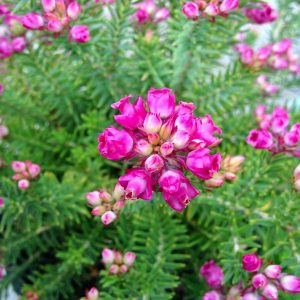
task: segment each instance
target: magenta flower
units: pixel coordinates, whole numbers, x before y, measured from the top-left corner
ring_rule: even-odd
[[[69,33],[69,39],[72,41],[79,43],[85,43],[89,41],[90,40],[90,36],[88,27],[85,25],[76,25],[72,27]]]
[[[81,7],[79,3],[75,1],[74,1],[70,3],[67,8],[67,12],[68,18],[69,16],[72,20],[76,20],[79,16],[81,12]]]
[[[0,36],[0,59],[4,59],[10,57],[13,53],[13,46],[11,44],[6,38],[1,38]]]
[[[232,11],[237,9],[239,5],[239,0],[223,0],[220,7],[220,11],[226,13],[228,13]]]
[[[291,39],[285,38],[278,42],[279,43],[274,44],[272,49],[275,53],[279,54],[283,54],[287,52],[292,46],[292,42]]]
[[[269,23],[275,21],[278,17],[278,12],[272,8],[269,4],[261,3],[257,3],[255,8],[244,8],[243,11],[246,17],[255,23],[260,24]]]
[[[126,252],[124,255],[123,262],[124,260],[124,264],[128,267],[131,267],[135,261],[136,259],[136,254],[132,252]]]
[[[247,143],[251,145],[253,148],[258,149],[271,149],[273,146],[273,141],[271,133],[266,130],[260,129],[262,130],[257,130],[253,129],[255,130],[251,130],[247,138]]]
[[[182,11],[187,18],[193,20],[197,20],[200,14],[199,12],[199,8],[197,4],[193,2],[185,2],[183,6]]]
[[[101,154],[108,159],[113,160],[118,160],[122,158],[128,157],[130,155],[133,148],[133,140],[130,134],[126,131],[117,129],[111,126],[111,127],[105,129],[103,133],[99,135],[98,139],[99,143],[98,149]]]
[[[255,275],[254,275],[252,279],[252,283],[255,288],[258,289],[258,288],[261,289],[265,287],[267,285],[268,281],[267,277],[264,275],[260,273]]]
[[[276,286],[272,284],[270,284],[270,283],[266,285],[262,292],[263,296],[265,296],[267,299],[272,300],[277,300],[278,298],[278,290]]]
[[[281,285],[285,292],[292,293],[300,293],[300,278],[292,275],[283,275],[280,279],[280,281]]]
[[[33,30],[40,30],[44,28],[44,18],[40,15],[38,13],[32,12],[34,13],[29,13],[22,18],[22,23],[25,28]]]
[[[262,265],[263,260],[259,258],[255,253],[250,253],[252,254],[247,254],[243,255],[242,259],[243,269],[247,271],[248,272],[255,272],[259,270]]]
[[[207,262],[200,268],[200,273],[204,278],[209,286],[213,289],[216,288],[220,288],[222,284],[223,278],[224,277],[222,269],[218,265],[214,264],[216,263],[212,260]]]
[[[12,43],[13,51],[16,52],[22,52],[26,47],[26,40],[25,38],[20,36],[21,37],[17,37],[13,38]]]
[[[62,23],[60,22],[62,21],[56,20],[50,20],[47,25],[47,29],[52,32],[61,32],[63,29],[64,28]]]

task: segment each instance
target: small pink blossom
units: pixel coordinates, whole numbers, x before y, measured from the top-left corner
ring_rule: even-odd
[[[270,265],[265,268],[264,273],[270,278],[274,279],[279,278],[279,277],[281,273],[281,266],[279,265]]]
[[[255,272],[259,270],[261,266],[263,261],[254,253],[250,253],[252,254],[247,254],[243,255],[242,261],[243,267],[243,269],[247,271],[248,272]]]
[[[222,284],[223,278],[224,277],[222,269],[218,265],[214,264],[216,263],[212,260],[207,262],[201,267],[200,272],[200,274],[203,276],[207,283],[211,288],[220,288]]]
[[[25,190],[29,187],[30,183],[27,179],[21,179],[18,183],[18,185],[19,189],[24,190]]]
[[[88,300],[98,300],[99,294],[99,290],[98,292],[97,288],[94,287],[92,288],[88,291],[86,295],[87,299]]]
[[[278,298],[278,290],[276,286],[272,284],[268,283],[270,284],[267,284],[263,290],[263,297],[264,295],[267,299],[272,300],[277,300]]]
[[[114,221],[117,217],[115,213],[112,211],[107,211],[102,215],[101,220],[104,225],[108,225]]]
[[[252,283],[255,288],[257,289],[259,289],[257,288],[262,289],[267,285],[268,281],[267,277],[264,275],[260,273],[255,275],[254,275],[252,279]]]
[[[124,255],[124,264],[128,267],[132,266],[136,259],[136,254],[132,252],[126,252]]]
[[[45,22],[44,23],[44,18],[40,15],[34,12],[32,13],[30,13],[24,16],[23,15],[22,22],[23,26],[28,29],[37,30],[43,29]]]
[[[205,293],[202,298],[202,300],[221,300],[224,298],[216,291],[211,291],[206,293]]]
[[[239,0],[223,0],[220,6],[220,11],[226,13],[228,13],[232,11],[237,9],[239,5]]]
[[[300,293],[300,278],[292,275],[283,275],[280,279],[280,283],[284,291],[290,293]]]
[[[89,41],[90,40],[90,36],[88,27],[85,25],[74,25],[69,32],[69,39],[72,41],[79,43],[85,43]]]
[[[193,2],[185,2],[183,6],[182,11],[187,18],[193,20],[197,20],[200,14],[199,13],[199,8],[197,4]]]
[[[114,251],[111,250],[107,248],[104,248],[102,251],[102,259],[104,264],[112,264],[114,262],[115,256]]]
[[[75,1],[74,1],[70,3],[67,8],[67,14],[72,20],[76,20],[79,16],[81,12],[81,7],[79,3]]]

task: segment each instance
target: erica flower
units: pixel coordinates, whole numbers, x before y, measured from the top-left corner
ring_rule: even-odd
[[[264,273],[270,278],[274,279],[279,278],[279,277],[281,273],[281,266],[279,265],[270,265],[265,268]]]
[[[261,289],[265,287],[267,285],[268,281],[267,277],[264,275],[260,273],[261,274],[258,274],[254,275],[252,279],[252,283],[255,288],[259,288]]]
[[[99,294],[99,290],[98,292],[97,288],[94,287],[92,288],[87,292],[86,297],[87,300],[98,300]]]
[[[220,143],[221,139],[214,136],[215,133],[221,134],[221,130],[214,123],[210,115],[197,118],[192,114],[196,107],[191,103],[182,102],[176,107],[174,92],[167,88],[157,89],[151,88],[148,93],[146,102],[139,96],[134,103],[129,102],[132,96],[128,96],[113,104],[113,108],[119,110],[120,114],[115,116],[116,122],[124,128],[118,129],[112,126],[106,129],[99,136],[99,152],[105,157],[111,160],[117,160],[121,159],[133,163],[132,167],[127,170],[125,175],[119,177],[118,194],[118,200],[126,202],[131,199],[138,199],[151,200],[153,192],[159,189],[163,193],[163,197],[169,206],[176,210],[181,211],[199,193],[185,176],[183,171],[190,171],[198,177],[204,180],[208,180],[220,169],[221,154],[210,154],[212,149]],[[171,188],[172,182],[176,184]]]
[[[283,275],[280,279],[280,281],[281,285],[284,290],[285,291],[289,293],[300,293],[300,278],[292,275]]]
[[[212,291],[205,293],[202,298],[202,300],[222,300],[223,298],[221,294],[216,291]]]
[[[214,264],[216,263],[212,260],[207,262],[201,267],[200,272],[200,274],[203,276],[207,283],[211,288],[220,288],[222,284],[223,278],[224,277],[222,269],[218,265]]]
[[[273,145],[273,141],[271,133],[265,130],[257,130],[253,129],[255,130],[251,130],[247,138],[247,143],[251,145],[253,148],[260,149],[270,149]]]
[[[255,23],[260,24],[268,23],[271,22],[275,21],[278,17],[278,12],[272,8],[269,4],[262,3],[258,3],[252,8],[244,8],[243,11],[246,17]]]
[[[254,253],[250,253],[252,254],[247,254],[243,255],[242,261],[243,267],[243,269],[249,272],[255,272],[259,270],[262,264],[262,259],[261,259]]]
[[[188,19],[197,20],[200,14],[199,12],[199,8],[197,4],[193,2],[185,2],[183,6],[182,11],[184,14]]]

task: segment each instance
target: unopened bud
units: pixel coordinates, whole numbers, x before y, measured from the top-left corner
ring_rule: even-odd
[[[102,203],[101,202],[100,196],[98,191],[92,191],[94,192],[90,192],[86,194],[86,198],[88,203],[88,205],[93,206],[98,206]]]
[[[159,134],[155,133],[151,133],[149,134],[148,135],[148,139],[150,143],[150,144],[154,145],[158,145],[160,141],[160,137]]]
[[[224,173],[224,176],[226,180],[230,181],[234,181],[237,177],[234,173],[229,172],[225,172],[227,173]]]
[[[153,149],[152,145],[145,140],[143,139],[139,140],[138,140],[135,146],[135,151],[140,154],[146,156],[150,155],[152,153]]]
[[[23,190],[27,189],[30,185],[30,182],[26,179],[21,179],[18,183],[18,185],[19,189]]]
[[[215,174],[214,174],[213,178],[210,179],[205,181],[205,186],[209,188],[216,188],[222,186],[224,183],[224,179],[222,175],[217,173]]]
[[[100,216],[104,214],[105,212],[106,211],[104,206],[98,206],[94,208],[91,213],[93,216]]]
[[[118,251],[114,251],[115,261],[116,264],[122,264],[123,262],[123,258],[122,254]]]
[[[135,260],[136,260],[136,256],[135,253],[131,252],[126,252],[124,255],[124,264],[128,266],[128,267],[132,266]]]
[[[108,192],[104,190],[100,190],[99,192],[99,196],[102,201],[107,203],[111,202],[112,198],[112,197]]]
[[[166,142],[162,144],[160,148],[160,152],[163,157],[165,157],[169,155],[173,152],[174,148],[173,143],[169,142]]]
[[[114,264],[110,266],[109,271],[110,273],[115,275],[119,273],[119,266],[115,264]]]
[[[114,221],[117,217],[115,213],[111,211],[108,211],[106,212],[102,215],[101,220],[104,225],[108,225]]]
[[[113,193],[113,198],[118,200],[119,199],[123,196],[125,192],[123,187],[122,187],[118,182],[115,186]]]
[[[75,1],[74,1],[70,3],[67,8],[67,14],[72,20],[76,20],[79,16],[81,12],[81,8],[79,3]]]
[[[128,267],[127,266],[123,264],[123,265],[120,266],[120,272],[122,273],[126,273],[128,271]]]
[[[88,300],[98,300],[99,294],[99,290],[98,292],[97,288],[94,287],[92,288],[88,291],[86,295],[87,299]]]
[[[114,251],[107,248],[104,248],[102,251],[102,259],[104,264],[112,264],[114,262],[115,256]]]

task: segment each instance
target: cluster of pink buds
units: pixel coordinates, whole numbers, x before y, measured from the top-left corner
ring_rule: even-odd
[[[256,51],[248,45],[244,43],[236,44],[234,47],[235,51],[240,54],[240,58],[242,63],[252,68],[260,68],[264,67],[268,68],[272,70],[282,70],[287,69],[291,72],[295,74],[299,74],[300,72],[299,55],[294,53],[292,46],[292,40],[286,38],[274,44],[270,44],[261,48]]]
[[[297,191],[300,191],[300,164],[295,168],[294,172],[293,181],[294,185],[294,189]]]
[[[40,173],[41,169],[39,165],[26,160],[27,161],[14,161],[10,164],[12,169],[15,173],[12,178],[13,180],[18,182],[18,185],[19,189],[23,190],[27,189],[30,185],[30,181],[36,179]]]
[[[256,80],[257,83],[260,87],[264,95],[265,94],[267,96],[277,93],[279,89],[279,87],[269,82],[266,75],[262,74]]]
[[[86,296],[80,299],[81,300],[96,300],[100,299],[99,296],[99,292],[97,288],[93,287],[91,289],[86,292]]]
[[[221,166],[221,168],[219,172],[214,174],[213,178],[209,179],[210,180],[205,181],[205,186],[209,188],[214,188],[218,187],[222,185],[227,181],[235,181],[237,178],[237,174],[240,170],[242,164],[245,159],[245,157],[240,155],[236,156],[231,156],[229,155],[222,159]]]
[[[200,273],[206,281],[209,287],[213,290],[204,294],[201,300],[222,300],[226,299],[231,300],[235,299],[246,300],[278,300],[278,291],[281,290],[286,293],[292,293],[290,294],[300,293],[300,278],[281,272],[281,265],[269,265],[262,269],[263,260],[254,253],[243,255],[242,261],[243,269],[252,274],[251,275],[250,284],[244,287],[242,283],[229,288],[223,287],[222,282],[224,277],[222,269],[212,261],[207,262],[200,268]]]
[[[155,2],[155,0],[145,0],[136,4],[135,5],[136,11],[133,17],[137,22],[138,24],[149,23],[157,23],[163,21],[164,21],[169,18],[170,14],[169,10],[165,7],[158,7]]]
[[[86,196],[87,202],[90,207],[93,207],[91,214],[95,216],[101,216],[101,220],[104,225],[108,225],[116,219],[119,214],[121,209],[125,206],[125,200],[120,199],[120,193],[123,194],[123,188],[117,183],[114,190],[113,195],[109,194],[106,190],[98,190],[87,193]]]
[[[182,211],[193,198],[197,196],[199,192],[182,173],[186,170],[191,171],[194,175],[203,180],[210,180],[215,173],[219,171],[221,162],[221,155],[218,153],[211,155],[211,149],[216,147],[222,140],[214,136],[215,132],[221,134],[221,129],[215,125],[210,115],[202,117],[195,117],[193,113],[196,107],[193,103],[180,102],[176,107],[175,102],[175,96],[172,90],[167,88],[157,89],[151,88],[148,93],[146,102],[139,96],[134,103],[130,102],[131,96],[127,96],[116,103],[112,104],[112,108],[119,110],[120,114],[114,116],[115,121],[124,128],[119,129],[112,126],[106,129],[99,136],[99,152],[106,158],[110,160],[118,160],[122,159],[133,164],[119,180],[118,200],[138,199],[151,200],[153,196],[153,191],[160,191],[168,205],[175,210]]]
[[[0,12],[0,18],[2,22],[2,25],[0,25],[0,60],[7,58],[11,56],[15,53],[21,52],[25,49],[27,45],[27,41],[25,35],[26,31],[24,29],[22,25],[21,16],[16,15],[11,12],[5,5],[1,5]]]
[[[255,115],[259,128],[251,130],[247,138],[247,143],[251,145],[253,148],[267,150],[273,153],[273,154],[284,153],[295,156],[296,157],[300,157],[300,123],[293,124],[288,130],[289,122],[289,116],[287,112],[284,108],[279,107],[275,108],[272,114],[266,114],[266,107],[260,104],[255,111]]]
[[[126,252],[123,256],[119,251],[111,250],[107,248],[104,248],[102,252],[102,258],[103,262],[108,270],[109,270],[110,274],[116,275],[124,273],[126,273],[132,268],[134,263],[136,259],[136,257],[135,253],[131,252]]]
[[[6,137],[9,133],[9,129],[3,124],[3,120],[0,116],[0,141]]]
[[[277,20],[278,16],[279,16],[277,11],[272,8],[269,4],[263,3],[251,3],[251,7],[243,8],[242,10],[247,18],[253,22],[257,24],[261,24],[273,22],[273,21]]]
[[[28,29],[35,30],[47,30],[54,33],[55,38],[60,35],[65,31],[69,31],[69,40],[79,43],[84,43],[90,40],[89,30],[86,25],[76,25],[72,27],[70,26],[70,22],[77,20],[81,12],[81,7],[79,3],[73,0],[41,0],[44,12],[43,16],[35,12],[29,13],[22,18],[22,22],[24,27]]]
[[[195,21],[199,19],[200,16],[206,17],[213,22],[216,16],[227,17],[229,13],[237,9],[239,5],[239,0],[195,0],[193,1],[185,2],[183,6],[182,11],[187,18]]]

